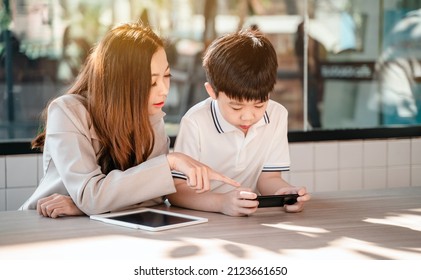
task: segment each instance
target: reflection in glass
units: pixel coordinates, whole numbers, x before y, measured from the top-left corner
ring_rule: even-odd
[[[140,1],[124,0],[2,0],[0,4],[1,35],[0,40],[0,140],[19,138],[30,139],[36,134],[40,113],[50,99],[63,93],[83,66],[83,62],[91,47],[109,27],[119,22],[142,20],[148,22],[170,41],[168,55],[173,72],[171,91],[166,109],[169,135],[176,135],[179,119],[189,107],[207,97],[202,85],[205,79],[201,65],[201,54],[212,39],[225,33],[253,26],[258,28],[268,36],[274,45],[278,55],[278,80],[271,98],[285,106],[289,112],[288,122],[290,131],[313,129],[332,129],[365,128],[399,125],[420,125],[421,65],[420,1],[376,0],[241,0],[202,0],[198,1],[182,0],[144,0]],[[12,60],[12,68],[7,79],[5,63],[6,57]],[[10,40],[11,53],[6,52],[6,37]],[[5,12],[6,2],[10,7],[10,14]],[[303,26],[304,18],[308,18],[307,27]],[[10,38],[5,35],[9,30]]]
[[[385,37],[382,53],[378,61],[376,70],[377,80],[373,92],[374,95],[371,101],[371,106],[379,109],[379,121],[381,125],[410,124],[417,124],[421,123],[421,9],[406,12],[401,10],[385,12],[385,22],[394,23],[390,30],[385,30]]]

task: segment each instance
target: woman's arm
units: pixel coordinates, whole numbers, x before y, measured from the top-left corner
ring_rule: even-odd
[[[176,170],[184,173],[188,176],[190,186],[200,192],[209,190],[210,180],[219,180],[238,187],[238,183],[216,172],[190,157],[180,153],[172,153],[167,155],[167,146],[159,148],[158,156],[124,171],[114,170],[107,174],[103,174],[97,162],[95,146],[99,144],[95,134],[89,124],[88,114],[82,104],[71,100],[70,106],[68,101],[57,100],[50,105],[48,116],[46,145],[44,151],[48,151],[51,156],[54,167],[59,175],[58,181],[62,181],[65,188],[61,193],[68,193],[77,207],[83,212],[89,215],[112,211],[128,207],[172,193],[176,191],[170,170]],[[71,214],[73,210],[61,214]]]
[[[46,144],[44,151],[48,151],[51,155],[52,161],[57,171],[62,183],[78,208],[88,215],[102,213],[128,207],[152,199],[164,196],[175,191],[170,167],[164,150],[161,155],[151,159],[139,165],[123,171],[115,170],[107,174],[103,174],[98,164],[94,147],[98,142],[94,133],[89,124],[88,114],[82,104],[76,102],[70,103],[60,99],[50,104],[48,116]]]

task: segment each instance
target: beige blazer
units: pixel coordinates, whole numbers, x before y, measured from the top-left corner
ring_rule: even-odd
[[[52,102],[48,109],[47,134],[43,154],[43,163],[44,175],[37,188],[30,198],[21,206],[20,210],[36,209],[37,200],[55,193],[70,195],[78,208],[88,215],[120,210],[140,206],[150,206],[163,202],[163,196],[176,191],[171,174],[170,168],[166,157],[169,147],[169,140],[164,128],[163,113],[151,116],[151,121],[155,135],[155,144],[152,154],[146,162],[125,171],[115,170],[106,175],[102,173],[100,167],[97,163],[96,155],[100,146],[97,136],[91,124],[90,116],[85,108],[79,100],[80,97],[73,95],[63,95]]]

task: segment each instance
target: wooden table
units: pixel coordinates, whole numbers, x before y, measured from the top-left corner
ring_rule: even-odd
[[[87,217],[64,217],[53,219],[41,217],[34,211],[22,211],[0,212],[0,260],[41,259],[112,259],[182,260],[237,259],[248,260],[265,258],[269,259],[300,260],[328,259],[343,260],[421,260],[421,187],[363,191],[318,193],[313,194],[304,211],[300,213],[286,213],[280,208],[260,209],[250,217],[231,217],[220,214],[194,211],[172,207],[167,210],[209,218],[207,223],[159,232],[149,232],[122,227],[91,220]]]

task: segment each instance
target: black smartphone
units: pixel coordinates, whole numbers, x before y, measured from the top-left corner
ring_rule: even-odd
[[[259,201],[259,203],[258,208],[273,207],[281,207],[285,205],[291,205],[296,203],[299,196],[298,194],[286,194],[284,195],[273,195],[259,196],[255,199]]]

